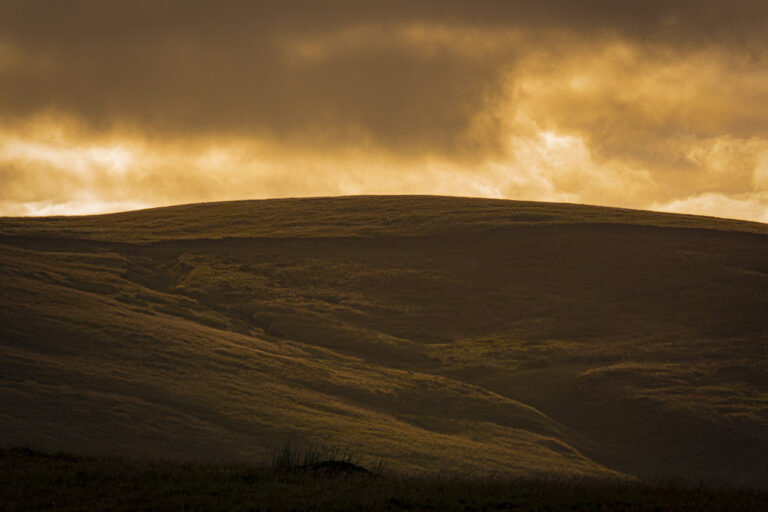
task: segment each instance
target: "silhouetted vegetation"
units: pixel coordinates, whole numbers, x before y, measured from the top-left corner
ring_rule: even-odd
[[[92,458],[45,454],[29,450],[0,450],[0,509],[8,512],[25,510],[90,511],[112,510],[271,511],[295,510],[318,511],[371,510],[491,511],[498,510],[545,511],[571,510],[588,511],[763,511],[768,509],[768,491],[703,484],[694,485],[670,481],[645,482],[615,479],[530,477],[526,478],[500,476],[481,478],[470,475],[404,475],[393,472],[377,478],[358,472],[286,471],[280,461],[275,469],[264,466],[187,464],[107,458]],[[307,453],[309,462],[315,456]]]
[[[299,450],[288,443],[272,455],[271,464],[271,470],[278,473],[295,472],[310,472],[332,474],[371,473],[358,464],[348,448],[317,446],[309,446]]]

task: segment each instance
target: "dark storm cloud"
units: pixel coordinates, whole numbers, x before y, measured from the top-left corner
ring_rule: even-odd
[[[147,133],[174,135],[199,134],[244,134],[319,145],[362,140],[401,151],[452,151],[457,145],[492,144],[488,141],[464,137],[476,114],[497,94],[500,75],[513,67],[517,57],[543,43],[544,33],[563,30],[571,36],[613,34],[629,38],[665,41],[671,45],[741,44],[750,49],[761,39],[768,9],[763,2],[728,3],[709,1],[684,2],[464,1],[407,2],[313,1],[249,2],[139,1],[32,1],[0,2],[0,60],[0,114],[9,121],[51,111],[80,118],[97,131],[124,124]],[[401,29],[410,25],[476,31],[468,46],[488,31],[526,30],[531,36],[516,44],[499,44],[483,54],[445,43],[423,52],[430,42],[403,38]],[[356,34],[325,52],[319,47],[346,31]],[[314,48],[321,56],[291,54],[291,48]]]

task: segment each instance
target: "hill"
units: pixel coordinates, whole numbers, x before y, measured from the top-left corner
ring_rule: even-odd
[[[0,219],[0,433],[3,444],[86,453],[234,462],[259,458],[284,442],[350,445],[362,458],[382,459],[404,471],[547,472],[583,475],[665,475],[768,482],[768,224],[576,205],[457,198],[376,196],[231,202],[180,206],[98,216]]]

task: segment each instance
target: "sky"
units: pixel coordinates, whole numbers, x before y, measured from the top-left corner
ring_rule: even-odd
[[[536,0],[332,1],[0,0],[0,215],[49,215],[99,213],[200,201],[361,194],[435,194],[582,203],[718,216],[768,222],[768,1],[665,0],[623,1]]]

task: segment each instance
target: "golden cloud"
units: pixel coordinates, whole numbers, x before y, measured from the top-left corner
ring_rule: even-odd
[[[122,3],[46,3],[59,17],[39,17],[42,4],[0,3],[0,111],[0,215],[26,215],[102,212],[186,202],[290,196],[404,193],[465,195],[589,203],[768,220],[768,43],[755,20],[766,8],[756,2],[714,12],[715,3],[651,2],[642,9],[599,1],[582,12],[567,2],[552,1],[533,8],[530,3],[480,3],[472,10],[463,3],[441,2],[442,8],[348,4],[333,15],[304,2],[305,13],[292,16],[276,4],[237,3],[218,10],[162,6],[141,10]]]

